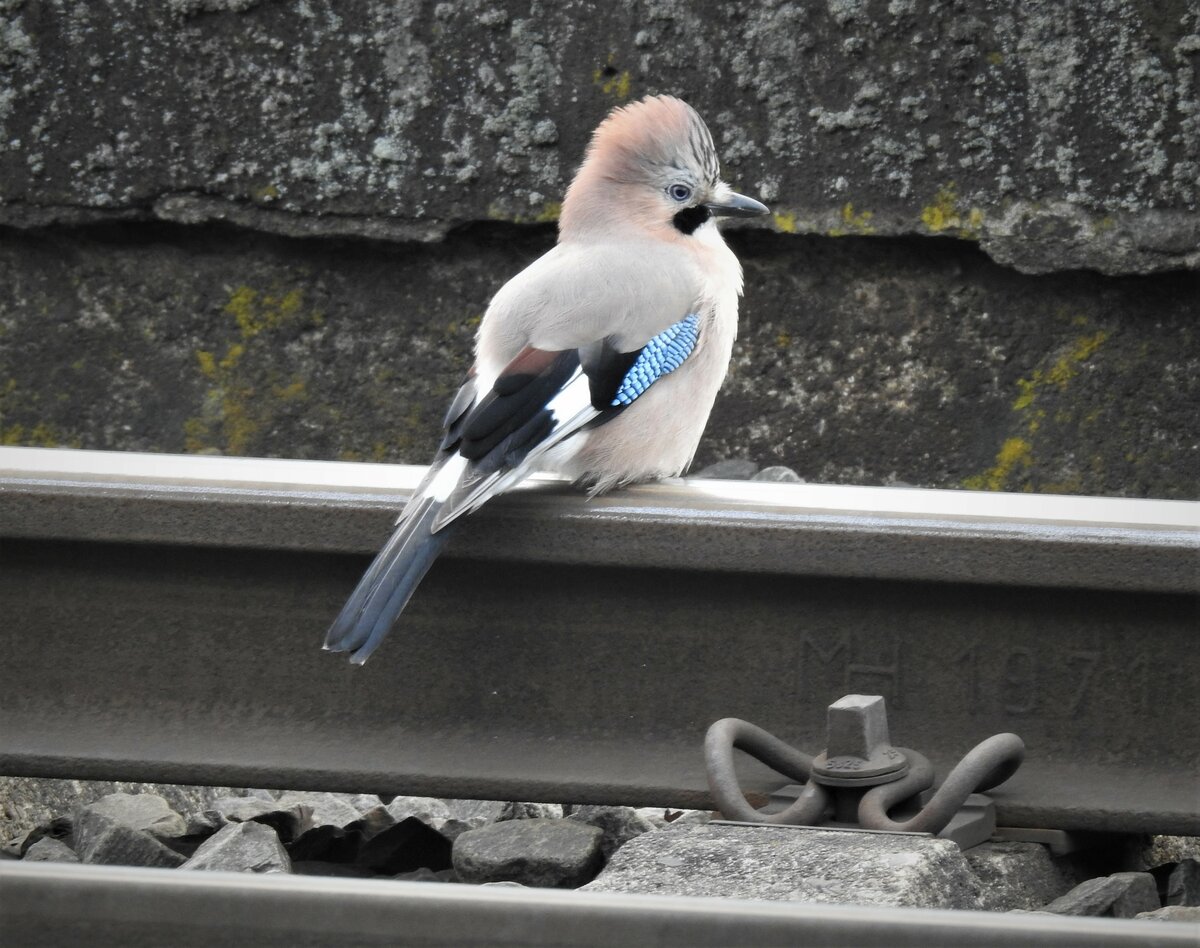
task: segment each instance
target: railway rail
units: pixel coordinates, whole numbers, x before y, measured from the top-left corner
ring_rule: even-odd
[[[708,806],[702,743],[707,725],[729,715],[751,719],[798,746],[819,751],[827,704],[849,691],[885,695],[893,738],[927,753],[941,771],[989,733],[1015,731],[1029,751],[1019,774],[992,793],[1000,825],[1105,832],[1200,833],[1196,791],[1200,777],[1200,655],[1194,646],[1200,575],[1200,503],[899,489],[690,481],[643,487],[592,500],[545,481],[488,504],[451,543],[384,648],[361,669],[318,650],[321,635],[417,480],[419,469],[381,465],[0,448],[0,601],[5,619],[0,773],[598,803]],[[69,869],[50,874],[4,866],[1,882],[104,908],[114,920],[134,881],[171,900],[212,899],[225,883]],[[502,910],[558,912],[581,896],[471,896],[461,905],[486,930]],[[254,891],[286,914],[301,890],[317,900],[349,897],[341,879],[255,883]],[[639,904],[628,917],[691,919],[702,926],[739,908]],[[739,783],[760,801],[786,781],[763,767],[747,765]],[[886,930],[891,913],[867,913],[845,942],[870,943],[873,918]],[[783,925],[827,925],[837,915],[793,907]],[[371,890],[360,897],[364,920],[388,914]],[[401,903],[452,898],[404,887]],[[934,929],[914,920],[913,938],[929,945]],[[965,927],[933,943],[973,943]],[[592,912],[621,914],[611,901]]]
[[[375,946],[613,946],[650,945],[685,948],[818,945],[828,948],[930,948],[1159,948],[1195,948],[1191,926],[1130,920],[991,913],[587,893],[540,889],[503,889],[421,883],[294,876],[266,876],[105,867],[0,864],[0,891],[6,899],[5,922],[14,946],[55,948],[68,943],[106,948],[154,948],[166,944],[183,948],[228,944],[272,948],[338,945]]]

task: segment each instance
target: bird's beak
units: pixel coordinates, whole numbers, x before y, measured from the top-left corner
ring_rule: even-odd
[[[769,213],[769,208],[755,199],[730,191],[726,190],[713,197],[714,199],[706,203],[705,207],[715,216],[747,217],[763,215]]]

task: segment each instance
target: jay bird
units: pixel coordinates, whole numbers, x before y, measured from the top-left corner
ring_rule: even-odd
[[[683,472],[689,466],[730,361],[742,284],[742,267],[717,230],[714,217],[765,215],[767,206],[733,191],[720,179],[718,158],[710,132],[698,114],[678,97],[652,96],[612,111],[594,132],[583,162],[562,200],[557,245],[506,283],[490,302],[477,333],[475,363],[446,413],[442,441],[428,472],[400,516],[395,531],[362,578],[328,632],[324,649],[352,653],[352,662],[362,664],[381,643],[461,517],[536,471],[562,474],[597,492]]]

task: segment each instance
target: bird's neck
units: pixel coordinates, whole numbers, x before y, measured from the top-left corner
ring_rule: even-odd
[[[559,219],[560,239],[569,241],[595,239],[607,240],[639,231],[649,234],[653,232],[661,215],[659,204],[643,185],[629,182],[627,170],[607,162],[593,159],[580,168],[566,193]]]

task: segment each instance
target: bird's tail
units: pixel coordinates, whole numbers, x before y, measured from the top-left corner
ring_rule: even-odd
[[[393,534],[367,570],[327,633],[323,648],[338,652],[352,651],[351,662],[363,664],[382,641],[393,623],[405,607],[453,530],[448,526],[433,533],[433,525],[443,504],[435,498],[418,493],[404,512]]]

